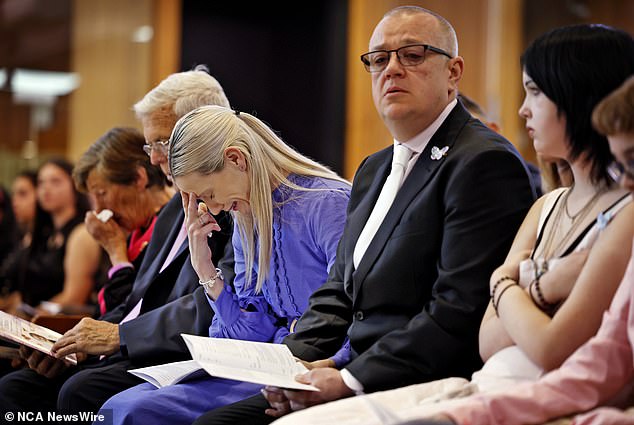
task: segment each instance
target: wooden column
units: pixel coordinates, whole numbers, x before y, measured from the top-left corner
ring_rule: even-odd
[[[349,25],[347,75],[345,150],[344,173],[347,178],[352,179],[354,172],[364,157],[389,145],[393,139],[383,124],[374,106],[371,93],[371,78],[364,68],[358,56],[367,51],[370,37],[374,28],[385,12],[394,6],[392,1],[384,0],[369,1],[363,0],[349,0]]]
[[[523,156],[529,160],[534,160],[535,156],[533,148],[524,128],[524,120],[519,117],[518,110],[523,100],[523,94],[520,61],[520,56],[523,50],[523,37],[522,0],[488,0],[487,32],[485,40],[486,50],[484,80],[485,93],[481,104],[488,114],[489,118],[497,122],[501,128],[501,133],[515,145]]]
[[[76,159],[101,135],[110,128],[117,126],[128,126],[140,128],[131,108],[152,87],[170,73],[178,71],[180,56],[180,46],[181,0],[93,0],[89,1],[75,0],[73,4],[72,59],[71,70],[81,76],[81,85],[71,96],[68,158]]]
[[[182,31],[181,32],[182,18],[182,0],[154,0],[154,38],[152,44],[151,85],[154,87],[170,74],[180,70],[180,62]]]

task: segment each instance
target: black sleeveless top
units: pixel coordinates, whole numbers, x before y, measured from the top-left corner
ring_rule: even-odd
[[[64,268],[64,259],[68,237],[75,227],[83,222],[83,218],[80,214],[70,220],[60,229],[56,232],[52,232],[46,239],[27,247],[20,248],[11,255],[3,265],[0,278],[4,280],[3,284],[5,292],[19,291],[24,302],[35,307],[42,301],[49,299],[63,290],[65,277]]]

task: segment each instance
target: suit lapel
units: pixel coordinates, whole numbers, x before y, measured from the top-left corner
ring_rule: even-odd
[[[181,230],[184,214],[181,207],[176,215],[175,213],[169,221],[173,224],[166,229],[166,231],[156,236],[161,238],[156,241],[162,241],[161,248],[153,260],[148,270],[152,275],[158,275],[160,269],[167,258],[168,255],[171,250],[176,239]],[[187,245],[186,242],[179,247],[179,252],[173,257],[176,258],[184,250]]]
[[[353,284],[357,293],[369,271],[383,250],[386,244],[405,211],[410,205],[412,201],[426,186],[437,169],[446,161],[446,157],[452,154],[452,147],[460,131],[470,116],[459,102],[438,130],[432,137],[420,156],[397,194],[391,207],[360,262],[358,267],[352,274]],[[434,146],[441,149],[445,146],[449,147],[445,157],[438,160],[432,160],[431,155]],[[355,243],[361,231],[361,230],[356,234]],[[375,202],[379,192],[373,198]],[[380,185],[378,191],[380,191],[382,185]],[[369,217],[370,211],[365,218]]]
[[[352,258],[357,241],[365,225],[377,200],[383,185],[391,169],[391,165],[393,154],[393,150],[391,146],[391,154],[387,149],[385,152],[385,157],[375,171],[372,181],[368,186],[367,192],[362,195],[362,199],[352,215],[348,219],[350,226],[350,236],[347,240],[346,250],[347,256],[350,260],[346,262],[345,276],[348,283],[354,270],[354,266]]]
[[[158,245],[157,249],[148,250],[143,263],[149,261],[148,265],[140,268],[138,274],[143,276],[142,280],[135,280],[130,298],[127,308],[132,308],[143,297],[149,287],[159,274],[159,271],[167,257],[181,228],[181,224],[184,218],[180,194],[176,194],[174,198],[170,202],[160,214],[151,239],[149,248],[153,248]],[[185,242],[179,249],[177,256],[184,250],[187,245]]]

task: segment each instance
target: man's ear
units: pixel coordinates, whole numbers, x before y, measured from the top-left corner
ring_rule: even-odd
[[[149,182],[149,178],[147,174],[147,172],[145,168],[141,166],[137,166],[136,168],[136,172],[137,176],[134,184],[138,191],[144,191],[148,186]]]
[[[458,92],[458,83],[461,79],[463,74],[464,66],[464,60],[461,56],[456,56],[448,61],[449,81],[449,86],[452,91]]]

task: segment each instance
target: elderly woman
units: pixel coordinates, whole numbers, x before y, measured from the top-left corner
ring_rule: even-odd
[[[129,128],[113,128],[97,140],[80,158],[73,172],[75,183],[80,191],[89,193],[93,200],[96,211],[91,211],[86,214],[85,221],[87,229],[108,254],[112,265],[108,272],[109,279],[100,291],[98,298],[101,315],[121,303],[130,292],[135,276],[135,268],[139,266],[143,257],[144,249],[149,242],[158,213],[171,197],[171,191],[166,185],[166,179],[159,168],[151,165],[148,157],[143,150],[145,139],[137,130]]]
[[[325,167],[299,154],[280,140],[272,130],[251,115],[216,106],[204,106],[183,117],[173,130],[170,148],[170,171],[175,183],[182,192],[192,263],[207,294],[215,315],[210,327],[210,336],[279,343],[292,331],[297,320],[307,307],[310,294],[323,284],[334,261],[337,247],[344,225],[350,187],[347,182]],[[101,409],[113,411],[114,423],[152,423],[189,424],[204,412],[257,393],[262,386],[249,383],[206,377],[200,379],[158,389],[149,384],[143,384],[125,391],[110,399]],[[211,255],[207,242],[208,234],[219,227],[209,212],[216,214],[223,210],[232,212],[235,222],[233,241],[236,277],[233,290],[224,280]],[[346,346],[332,362],[345,361]]]

